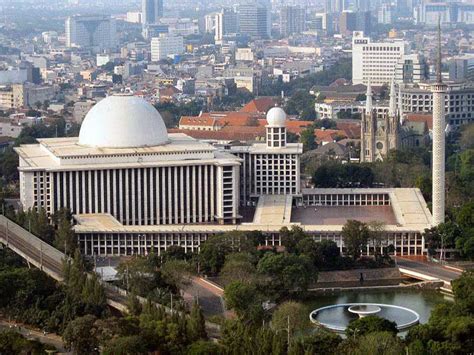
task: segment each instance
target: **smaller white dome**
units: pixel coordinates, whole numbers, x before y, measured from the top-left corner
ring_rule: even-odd
[[[286,125],[286,120],[287,116],[284,110],[280,107],[272,107],[268,112],[266,117],[268,126],[275,127],[285,127]]]

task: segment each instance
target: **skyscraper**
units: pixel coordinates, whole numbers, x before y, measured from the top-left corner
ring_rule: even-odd
[[[238,11],[239,17],[239,23],[240,33],[251,37],[258,38],[269,38],[271,35],[271,17],[270,8],[268,5],[258,2],[257,4],[253,3],[247,3],[239,5]]]
[[[163,16],[163,0],[142,0],[142,23],[145,25],[150,24],[154,24],[158,22],[159,18]]]
[[[438,44],[437,73],[436,83],[432,86],[433,100],[433,140],[432,173],[432,212],[433,218],[432,225],[436,226],[444,222],[445,218],[445,98],[447,89],[446,85],[442,82],[441,67],[441,38],[440,21],[438,24]]]
[[[116,42],[116,29],[115,20],[107,16],[100,15],[92,16],[75,15],[67,18],[65,26],[66,28],[66,43],[67,47],[76,47],[91,48],[97,50],[109,49],[115,46]]]
[[[303,32],[306,28],[306,9],[298,6],[283,6],[280,11],[280,31],[283,36],[287,37],[294,33],[299,33]]]
[[[233,9],[225,8],[216,14],[215,23],[215,41],[221,41],[225,35],[238,33],[239,29],[238,18],[237,13]]]

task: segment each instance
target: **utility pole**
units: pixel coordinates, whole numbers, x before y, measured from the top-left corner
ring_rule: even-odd
[[[43,271],[43,242],[40,242],[40,270]]]
[[[290,317],[288,314],[287,321],[287,350],[289,354],[290,346]]]

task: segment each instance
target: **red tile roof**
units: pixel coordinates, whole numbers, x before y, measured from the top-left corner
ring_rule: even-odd
[[[262,127],[237,127],[227,126],[229,127],[224,127],[220,130],[216,131],[200,130],[169,129],[168,133],[184,133],[195,139],[221,140],[230,141],[249,141],[264,140],[265,136],[265,129]]]
[[[347,137],[344,131],[340,130],[326,129],[315,129],[314,134],[315,134],[316,142],[320,143],[321,142],[331,142],[335,141],[337,137],[347,138]]]
[[[254,99],[245,105],[240,111],[241,112],[248,112],[255,113],[266,114],[268,110],[276,105],[278,101],[275,98],[271,97],[260,97],[255,99]]]
[[[428,113],[408,113],[406,116],[406,120],[410,122],[425,122],[427,126],[431,131],[433,127],[433,123],[432,114]]]

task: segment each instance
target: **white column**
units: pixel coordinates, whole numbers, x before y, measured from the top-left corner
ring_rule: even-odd
[[[162,223],[160,219],[161,216],[160,201],[162,191],[160,187],[160,168],[156,168],[155,171],[155,183],[156,189],[155,189],[156,205],[156,224],[160,224]]]
[[[88,207],[88,212],[91,213],[92,211],[92,203],[93,205],[92,196],[92,172],[90,169],[87,173],[88,177],[87,191]]]
[[[178,178],[177,176],[179,168],[179,167],[174,166],[176,167],[173,167],[174,176],[172,184],[173,184],[174,200],[174,211],[173,222],[177,224],[179,223],[179,217],[178,219],[179,213],[178,214],[179,209],[178,192],[178,186],[179,188],[178,182]]]
[[[172,177],[172,169],[174,169],[174,167],[168,167],[168,182],[167,186],[168,198],[168,222],[169,224],[173,224],[174,220],[173,211],[173,198]]]
[[[180,213],[181,217],[180,219],[180,223],[184,224],[185,222],[185,218],[184,199],[184,187],[185,189],[184,182],[184,175],[185,167],[182,166],[178,169],[180,169],[180,180],[179,184],[180,196]]]
[[[106,172],[105,170],[99,170],[98,172],[100,175],[100,191],[101,201],[100,212],[103,213],[105,212],[105,201],[106,197],[104,180],[104,176]]]
[[[208,207],[209,201],[208,191],[209,179],[208,174],[209,166],[205,165],[207,166],[204,166],[204,217],[205,215],[204,221],[207,222],[209,221],[209,205]]]
[[[190,188],[191,184],[190,181],[190,171],[191,167],[189,165],[187,166],[186,167],[186,223],[191,223],[191,215],[190,196]]]
[[[192,196],[192,222],[195,223],[197,222],[196,213],[197,213],[196,208],[197,199],[196,198],[197,191],[196,190],[196,166],[192,166],[192,184],[194,191],[193,195]]]
[[[114,200],[114,206],[118,199],[118,198],[115,193],[112,198],[111,191],[111,186],[116,183],[115,182],[111,182],[111,178],[110,169],[107,169],[106,173],[107,175],[107,187],[106,185],[107,192],[106,194],[107,208],[106,212],[108,213],[112,213],[111,208],[111,200]],[[105,185],[104,188],[105,190]]]
[[[130,186],[131,196],[131,221],[132,225],[133,225],[137,224],[136,217],[136,199],[137,185],[135,177],[136,173],[136,169],[131,169],[131,182]]]
[[[150,219],[150,224],[156,224],[155,219],[156,218],[155,211],[155,205],[154,207],[155,201],[154,197],[157,192],[156,190],[155,192],[155,172],[156,168],[150,168],[150,180],[148,183],[148,189],[146,189],[150,192],[149,196],[150,202],[150,209],[149,213]]]
[[[166,221],[167,212],[166,207],[166,201],[168,197],[169,199],[167,188],[165,184],[166,175],[165,174],[165,170],[170,169],[165,167],[164,167],[160,170],[162,170],[161,181],[161,193],[163,198],[162,199],[162,211],[161,213],[163,217],[163,224],[168,224],[164,221]]]
[[[211,210],[210,212],[211,218],[214,222],[214,216],[216,215],[215,210],[215,206],[216,200],[214,188],[215,184],[215,172],[216,168],[215,166],[211,166],[210,177],[210,182],[211,180],[210,187],[210,194],[211,198],[210,205]]]
[[[99,171],[97,169],[90,173],[93,174],[94,178],[94,209],[95,207],[94,212],[97,213],[99,209],[98,192],[99,194],[98,187],[98,175]]]
[[[143,179],[143,187],[144,191],[143,210],[143,220],[144,220],[143,224],[147,225],[150,224],[149,221],[148,199],[149,184],[148,179],[148,173],[149,169],[148,168],[144,168],[143,173],[144,174]]]
[[[87,194],[85,182],[86,171],[81,171],[82,183],[82,213],[86,213],[86,198]]]
[[[200,164],[197,168],[198,180],[198,186],[197,190],[198,198],[198,222],[202,222],[203,220],[203,210],[202,206],[203,198],[202,179],[202,168]]]

